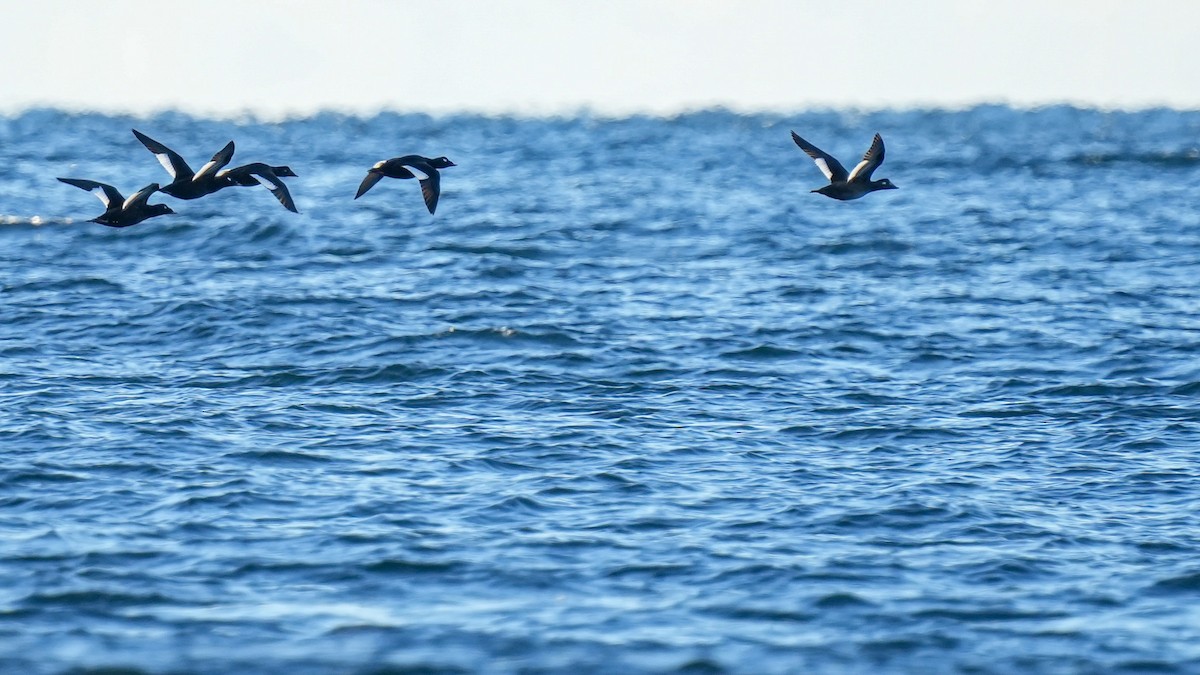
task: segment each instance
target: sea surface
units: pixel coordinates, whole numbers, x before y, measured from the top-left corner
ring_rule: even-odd
[[[165,113],[145,118],[35,110],[0,118],[0,673],[1200,673],[1200,112],[981,107],[960,111],[831,111],[747,115],[717,109],[674,117],[519,117],[325,114],[278,122]],[[126,194],[169,177],[129,130],[136,127],[199,166],[232,138],[238,163],[289,164],[298,215],[287,212],[263,188],[234,188],[191,202],[155,195],[178,212],[121,230],[90,223],[102,204],[57,176],[109,181]],[[876,131],[888,142],[882,176],[901,188],[842,203],[809,193],[825,179],[788,136],[792,129],[853,167]],[[375,161],[410,153],[450,156],[437,215],[426,212],[416,182],[387,179],[356,201],[357,184]]]

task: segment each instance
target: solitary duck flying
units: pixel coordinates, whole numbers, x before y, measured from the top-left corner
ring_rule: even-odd
[[[437,169],[457,166],[446,157],[428,158],[417,155],[408,155],[375,163],[359,186],[355,199],[359,198],[384,177],[403,179],[418,178],[425,203],[430,213],[434,214],[440,194],[440,175]]]
[[[791,135],[796,145],[812,158],[817,166],[830,181],[830,184],[811,191],[839,200],[850,200],[857,199],[870,192],[898,188],[887,179],[871,180],[871,175],[884,161],[885,149],[882,137],[877,133],[874,137],[872,144],[863,157],[851,172],[847,172],[837,159],[803,139],[793,131]]]
[[[148,204],[147,199],[160,188],[156,182],[143,188],[125,200],[119,191],[111,185],[84,179],[65,178],[59,177],[59,181],[91,192],[97,196],[105,206],[105,213],[89,221],[111,227],[120,228],[134,225],[152,217],[174,213],[174,211],[164,204]]]

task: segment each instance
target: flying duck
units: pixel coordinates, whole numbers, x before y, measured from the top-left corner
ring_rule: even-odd
[[[262,185],[268,189],[285,208],[295,213],[299,213],[290,194],[280,177],[294,177],[298,176],[289,166],[272,166],[262,163],[252,163],[245,165],[220,171],[216,175],[215,180],[223,184],[217,190],[230,185],[245,186],[251,186]]]
[[[180,155],[164,145],[134,129],[133,134],[143,145],[157,157],[159,161],[172,177],[172,182],[162,187],[160,191],[173,197],[188,200],[195,199],[212,193],[231,184],[216,180],[216,175],[220,169],[229,163],[234,152],[234,144],[232,140],[213,156],[198,172],[194,172]]]
[[[440,175],[437,169],[457,166],[446,157],[428,158],[417,155],[408,155],[375,163],[359,186],[355,199],[359,198],[384,177],[403,179],[418,178],[425,203],[430,213],[434,214],[440,194]]]
[[[837,159],[808,142],[792,131],[791,135],[796,145],[812,158],[817,166],[831,183],[813,191],[838,200],[850,200],[857,199],[874,190],[899,189],[887,179],[871,180],[871,175],[884,161],[885,149],[882,137],[877,132],[870,147],[851,172],[847,172]]]
[[[147,200],[154,192],[159,191],[159,185],[155,182],[143,188],[126,200],[117,189],[110,185],[90,180],[58,177],[59,181],[91,192],[97,196],[105,206],[105,212],[89,221],[116,228],[129,227],[152,217],[175,213],[166,204],[148,204]]]

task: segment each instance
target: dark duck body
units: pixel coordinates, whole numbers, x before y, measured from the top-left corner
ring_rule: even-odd
[[[174,211],[164,204],[148,204],[147,200],[155,192],[159,191],[159,184],[153,183],[143,188],[127,199],[113,186],[95,181],[60,177],[59,181],[91,192],[97,196],[105,206],[105,212],[89,221],[110,227],[119,228],[132,226],[152,217],[174,213]]]
[[[857,199],[871,192],[898,188],[887,179],[872,180],[871,175],[883,162],[885,155],[885,149],[882,137],[877,132],[870,147],[853,170],[848,172],[837,159],[802,138],[793,131],[791,134],[794,141],[814,162],[830,181],[830,184],[811,191],[839,200],[850,200]]]
[[[432,214],[435,212],[440,193],[440,176],[438,169],[457,166],[446,157],[428,158],[417,155],[407,155],[376,163],[368,172],[358,188],[355,199],[362,196],[384,177],[403,179],[418,178],[427,210]]]

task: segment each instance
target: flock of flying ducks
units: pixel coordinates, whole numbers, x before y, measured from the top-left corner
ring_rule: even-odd
[[[133,134],[160,162],[173,179],[166,185],[151,183],[126,199],[114,186],[92,180],[58,177],[59,181],[92,192],[105,206],[104,213],[89,221],[111,227],[120,228],[131,226],[150,218],[175,212],[166,204],[149,204],[148,199],[157,191],[182,200],[196,199],[228,187],[261,185],[267,188],[287,210],[297,213],[294,202],[282,178],[298,176],[289,166],[273,166],[258,162],[227,169],[234,152],[234,142],[230,141],[197,171],[193,171],[181,156],[166,146],[134,129]],[[812,191],[840,201],[857,199],[871,192],[898,188],[887,179],[872,180],[872,173],[884,162],[885,150],[882,138],[877,132],[870,147],[853,170],[847,171],[837,159],[802,138],[793,131],[791,135],[794,143],[811,158],[830,183]],[[456,165],[446,157],[428,158],[418,155],[406,155],[376,163],[361,182],[354,199],[361,197],[383,178],[418,179],[427,210],[434,215],[440,194],[440,170]]]

